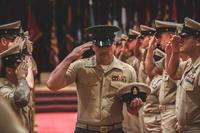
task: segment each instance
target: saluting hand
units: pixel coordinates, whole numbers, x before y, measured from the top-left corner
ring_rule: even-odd
[[[17,68],[15,72],[17,76],[18,79],[22,78],[26,78],[26,77],[28,73],[28,67],[26,62],[24,61],[22,61]]]
[[[172,42],[170,42],[166,45],[165,50],[166,55],[171,55],[172,50],[171,43]]]
[[[25,40],[24,39],[20,37],[16,37],[14,41],[15,42],[10,43],[8,47],[11,47],[16,45],[20,45],[21,49],[23,47]]]
[[[30,54],[28,55],[32,55],[33,49],[33,42],[29,40],[26,40],[26,42],[27,52]]]
[[[150,49],[154,49],[156,45],[157,40],[155,36],[153,36],[149,41],[149,47]]]
[[[175,35],[174,34],[170,40],[170,42],[172,49],[173,52],[179,52],[180,46],[179,45],[181,42],[181,38],[179,36]]]
[[[73,60],[77,59],[83,55],[83,53],[91,48],[93,44],[92,42],[88,42],[86,43],[85,43],[82,45],[75,48],[70,54],[70,55]]]
[[[136,40],[136,46],[134,47],[139,47],[143,44],[142,43],[141,39],[137,37]]]

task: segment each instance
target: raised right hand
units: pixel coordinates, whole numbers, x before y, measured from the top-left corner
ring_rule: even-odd
[[[167,55],[171,55],[172,50],[171,43],[170,41],[166,46],[165,48],[165,52]]]
[[[179,36],[175,35],[174,34],[170,40],[171,48],[172,48],[172,52],[179,52],[180,46],[179,45],[181,42],[181,38]]]
[[[86,42],[88,43],[84,43],[83,45],[77,47],[70,53],[70,57],[74,60],[75,60],[82,56],[84,52],[88,50],[92,47],[93,43],[91,42]]]
[[[20,37],[16,37],[14,41],[13,42],[8,44],[8,47],[11,47],[16,45],[20,45],[21,49],[23,47],[25,40],[24,39]]]
[[[26,78],[26,77],[28,73],[28,67],[26,62],[24,61],[22,61],[18,66],[15,72],[17,76],[18,79],[25,78]]]
[[[149,41],[149,48],[153,48],[153,50],[156,46],[156,44],[157,40],[155,36],[153,36]]]

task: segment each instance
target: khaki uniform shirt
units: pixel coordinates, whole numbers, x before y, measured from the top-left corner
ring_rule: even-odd
[[[66,80],[68,84],[75,82],[77,87],[78,103],[78,121],[84,123],[95,125],[110,125],[116,123],[122,122],[123,118],[122,109],[123,103],[119,98],[114,95],[119,89],[121,87],[127,83],[131,82],[136,81],[136,75],[134,70],[131,66],[120,61],[114,57],[113,61],[107,70],[103,70],[103,68],[96,64],[96,57],[94,56],[87,59],[83,59],[73,62],[68,69],[66,73]]]
[[[140,61],[134,56],[132,56],[128,58],[125,63],[129,64],[130,65],[135,69],[137,76],[138,76],[139,67],[140,65]]]
[[[177,88],[176,81],[172,80],[166,72],[163,72],[163,76],[162,83],[159,96],[159,101],[161,105],[175,105],[176,96]]]
[[[200,128],[200,57],[192,64],[191,62],[189,65],[179,66],[181,70],[185,70],[183,74],[178,87],[179,95],[179,99],[180,99],[177,105],[177,115],[180,126],[183,127],[189,126],[192,127],[196,127]],[[180,70],[177,72],[182,73],[184,71],[180,71]]]
[[[186,68],[190,66],[191,62],[190,58],[189,60],[185,61],[181,61],[178,68],[176,75],[178,79],[180,79],[181,79],[184,72]],[[176,101],[176,114],[178,114],[178,107],[180,103],[179,104],[180,100],[180,95],[181,91],[180,93],[181,90],[179,86],[180,84],[180,80],[179,80],[178,80],[177,84],[177,88]]]
[[[13,111],[4,99],[2,99],[1,95],[0,97],[0,110],[1,108],[0,115],[0,132],[3,133],[29,133],[25,130],[24,126],[23,128],[22,126],[16,117]]]
[[[146,102],[144,106],[144,113],[147,114],[157,113],[158,114],[160,113],[159,108],[159,102],[158,98],[161,85],[162,81],[162,76],[158,75],[154,77],[150,83],[151,90],[150,94],[147,97]]]
[[[145,72],[144,63],[142,60],[139,65],[138,76],[138,82],[145,83],[145,84],[149,84],[150,80],[146,73]]]
[[[14,93],[16,89],[16,86],[8,81],[8,80],[4,78],[0,78],[0,95],[4,98],[10,103],[16,114],[19,119],[22,123],[29,131],[31,133],[33,128],[33,120],[32,116],[33,117],[32,103],[31,99],[32,99],[30,96],[30,103],[26,106],[22,108],[18,108],[15,104],[14,97]]]

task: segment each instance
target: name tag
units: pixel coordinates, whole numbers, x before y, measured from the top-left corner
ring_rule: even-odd
[[[190,71],[192,72],[189,72],[186,76],[183,81],[183,84],[182,85],[184,89],[185,87],[186,91],[193,91],[194,87],[195,76],[195,72],[194,71]]]
[[[120,75],[113,75],[112,77],[112,81],[119,81],[126,82],[127,81],[126,76]]]

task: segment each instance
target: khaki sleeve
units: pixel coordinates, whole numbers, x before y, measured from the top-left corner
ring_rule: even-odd
[[[136,72],[137,71],[139,70],[139,65],[140,63],[138,59],[136,57],[133,61],[132,65]]]
[[[181,79],[182,76],[185,70],[189,65],[190,64],[190,60],[186,60],[188,61],[180,61],[179,66],[176,73],[176,77],[179,79]]]
[[[136,81],[143,83],[147,83],[147,78],[148,78],[145,72],[144,71],[144,67],[143,62],[140,62],[140,64],[138,72],[138,77],[137,75],[138,80]]]
[[[197,80],[197,84],[200,88],[200,74],[198,74]]]
[[[22,126],[19,121],[10,107],[6,102],[5,100],[0,97],[0,110],[1,108],[0,115],[0,129],[2,133],[28,133]]]
[[[14,94],[15,90],[12,88],[8,86],[4,86],[0,88],[0,95],[10,103],[12,107],[13,106],[15,108],[16,108],[14,100]]]
[[[66,79],[67,85],[68,85],[76,81],[78,71],[80,64],[81,66],[81,61],[79,60],[77,61],[76,61],[70,64],[70,65],[66,73]]]
[[[158,87],[157,96],[159,96],[162,83],[162,77],[159,77],[158,81],[157,85],[158,83]]]
[[[131,77],[129,82],[131,83],[132,82],[136,82],[137,80],[137,75],[135,69],[132,67],[130,67],[130,77]]]
[[[200,70],[198,70],[198,73],[196,81],[198,87],[200,88]],[[200,67],[197,68],[200,69]]]

